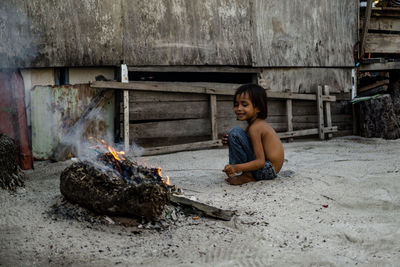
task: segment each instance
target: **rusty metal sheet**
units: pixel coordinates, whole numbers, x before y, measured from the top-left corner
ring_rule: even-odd
[[[53,151],[66,133],[80,117],[96,93],[95,89],[91,88],[86,84],[72,86],[36,86],[32,89],[31,94],[32,147],[34,157],[38,159],[48,160]],[[107,139],[113,136],[114,128],[114,99],[108,100],[105,106],[94,113],[90,120],[87,121],[89,127],[87,131],[81,133],[75,140],[70,140],[73,142],[79,142],[90,136]]]

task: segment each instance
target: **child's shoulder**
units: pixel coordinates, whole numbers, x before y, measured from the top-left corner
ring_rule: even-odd
[[[258,119],[252,123],[249,128],[249,131],[256,131],[260,133],[273,133],[275,132],[273,128],[267,123],[267,121],[260,119]]]

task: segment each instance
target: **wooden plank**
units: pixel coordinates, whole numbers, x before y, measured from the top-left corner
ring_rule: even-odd
[[[400,34],[385,34],[369,33],[366,39],[365,48],[365,52],[368,53],[400,53]]]
[[[139,66],[141,67],[135,66],[128,67],[129,71],[140,72],[196,72],[229,73],[259,73],[261,69],[257,68],[236,67],[220,66]]]
[[[358,93],[359,98],[360,97],[365,96],[372,96],[377,94],[380,93],[386,92],[388,88],[388,85],[381,85],[383,86],[376,87],[368,90],[364,90],[364,91]]]
[[[210,94],[221,95],[234,95],[236,89],[241,85],[239,84],[211,83],[196,83],[174,82],[139,82],[131,81],[128,83],[124,83],[109,81],[95,81],[90,84],[90,87],[97,88],[119,89],[124,90],[156,91],[163,92],[190,93]],[[312,94],[298,94],[277,92],[267,91],[267,98],[284,99],[311,100],[316,100],[316,96]],[[333,96],[323,96],[323,101],[334,101],[337,99]]]
[[[129,151],[129,108],[129,92],[128,90],[124,90],[123,93],[123,117],[124,141],[124,149],[125,151]]]
[[[367,4],[365,12],[362,31],[360,39],[360,56],[364,54],[364,50],[365,40],[368,33],[369,22],[371,17],[372,1],[373,0],[367,0]]]
[[[325,139],[324,132],[324,114],[323,110],[322,91],[322,86],[318,86],[317,91],[317,105],[318,121],[319,137],[321,140]]]
[[[222,141],[220,140],[210,140],[212,141],[207,141],[199,142],[184,144],[175,145],[158,147],[148,148],[146,148],[143,154],[145,156],[155,155],[159,154],[163,154],[182,151],[191,150],[210,148],[217,147],[221,147],[222,145]]]
[[[400,31],[400,14],[399,12],[399,17],[395,18],[385,17],[378,18],[376,17],[372,17],[370,21],[369,30],[382,31]]]
[[[287,99],[286,102],[286,112],[287,128],[287,132],[292,132],[293,130],[293,116],[292,103],[292,99]],[[288,142],[292,142],[293,140],[293,138],[288,138],[287,140]],[[290,89],[288,89],[284,91],[286,92],[290,92]]]
[[[370,64],[365,64],[361,65],[358,69],[361,71],[372,71],[391,70],[399,70],[400,68],[400,61],[395,62],[378,63]]]
[[[214,94],[210,95],[210,116],[212,135],[211,133],[212,139],[213,140],[217,140],[218,138],[217,119],[217,100],[216,95],[212,95]]]
[[[201,211],[207,215],[215,218],[220,219],[227,221],[230,221],[233,216],[236,212],[228,210],[223,210],[203,203],[196,201],[190,199],[184,196],[179,195],[171,194],[169,198],[171,202],[178,204],[189,206],[197,209]]]
[[[312,129],[299,130],[290,132],[283,132],[277,133],[280,138],[284,138],[295,137],[313,135],[318,135],[320,131],[320,129],[316,128]],[[337,132],[337,127],[335,126],[331,127],[325,127],[322,131],[326,133]]]
[[[331,128],[329,127],[333,127],[332,126],[331,109],[330,102],[326,102],[324,103],[325,107],[325,115],[326,127]],[[325,95],[329,95],[329,86],[325,85],[323,89],[324,96]],[[332,138],[332,134],[330,133],[327,134],[328,139]]]
[[[361,92],[369,90],[373,88],[382,86],[388,84],[389,84],[389,80],[382,80],[366,86],[358,88],[358,92]]]
[[[268,0],[251,0],[253,8],[252,13],[253,34],[252,51],[253,66],[264,67],[300,67],[343,66],[350,67],[354,66],[352,53],[353,47],[357,40],[358,19],[359,1],[353,0],[315,0],[311,1],[297,0],[282,0],[276,1]],[[312,18],[310,21],[304,18]]]

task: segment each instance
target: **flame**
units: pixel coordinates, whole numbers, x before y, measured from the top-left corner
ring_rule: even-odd
[[[87,139],[92,140],[93,140],[99,143],[102,143],[102,146],[110,152],[117,161],[125,160],[126,159],[122,156],[126,154],[125,153],[124,151],[118,151],[107,143],[104,139],[102,139],[100,140],[94,137],[91,136]],[[95,145],[93,146],[89,147],[95,149],[97,148],[97,145]]]
[[[167,178],[166,182],[164,178],[162,175],[161,168],[157,168],[157,172],[158,174],[161,178],[161,179],[165,184],[170,185],[172,184],[170,184],[170,180],[169,176],[166,176],[166,180]]]

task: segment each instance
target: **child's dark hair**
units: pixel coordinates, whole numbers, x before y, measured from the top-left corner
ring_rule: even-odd
[[[250,99],[254,107],[258,108],[261,111],[257,114],[257,118],[266,119],[268,114],[267,105],[267,98],[266,94],[265,89],[258,85],[254,84],[246,84],[237,88],[235,93],[234,96],[234,102],[235,104],[237,95],[242,95],[240,94],[248,93]]]

